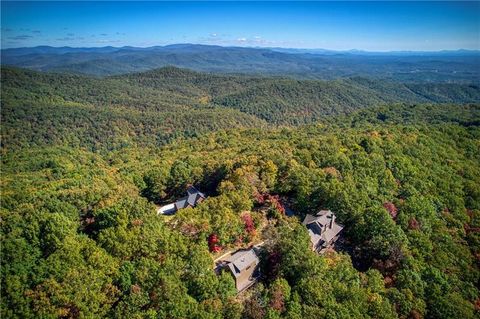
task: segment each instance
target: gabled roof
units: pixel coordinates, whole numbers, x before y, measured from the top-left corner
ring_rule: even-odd
[[[316,249],[318,248],[319,244],[326,245],[342,231],[343,228],[344,227],[335,222],[335,217],[334,213],[328,210],[321,210],[316,216],[312,215],[307,215],[302,224],[307,227],[313,247]]]
[[[187,188],[187,196],[179,199],[175,202],[175,205],[177,209],[182,209],[187,207],[190,206],[195,207],[198,202],[200,199],[204,199],[206,196],[202,192],[198,191],[195,187],[191,186]]]
[[[320,210],[315,216],[313,215],[307,215],[303,222],[304,225],[311,224],[309,223],[315,222],[323,226],[329,224],[331,219],[334,214],[329,210]]]
[[[343,228],[344,227],[336,223],[333,223],[332,227],[322,234],[322,239],[326,242],[324,243],[328,243],[337,235],[338,235]]]
[[[256,265],[259,263],[259,259],[253,249],[243,251],[239,251],[234,254],[228,259],[229,263],[228,265],[232,273],[236,277],[240,276],[241,272],[245,270],[248,267],[252,265]]]
[[[204,197],[199,194],[192,194],[187,197],[187,203],[192,206],[195,206],[199,200],[199,199],[204,198]]]
[[[317,217],[318,216],[307,214],[303,222],[302,223],[303,225],[307,225],[311,223],[312,222],[316,221]]]
[[[175,202],[175,206],[177,210],[182,209],[188,207],[188,203],[187,201],[188,197],[183,197],[179,199]]]
[[[206,197],[203,193],[198,190],[193,186],[189,186],[187,189],[187,193],[189,196],[195,194],[197,194],[201,197],[205,198]]]

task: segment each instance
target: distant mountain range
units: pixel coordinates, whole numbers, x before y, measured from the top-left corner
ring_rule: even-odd
[[[269,49],[280,52],[291,53],[299,53],[322,54],[339,55],[337,54],[356,55],[379,56],[480,56],[480,50],[469,50],[465,49],[451,50],[427,51],[407,51],[409,50],[401,51],[371,51],[359,50],[355,49],[339,51],[340,50],[315,49],[287,48],[270,47]]]
[[[480,83],[480,52],[468,50],[428,52],[399,51],[395,52],[369,52],[356,50],[344,51],[336,51],[317,49],[253,48],[189,44],[174,44],[176,45],[157,46],[145,48],[131,47],[110,47],[82,48],[42,46],[27,48],[1,49],[1,64],[27,68],[40,71],[85,74],[99,76],[117,75],[127,73],[145,71],[169,65],[201,71],[220,73],[239,73],[286,76],[304,79],[332,79],[358,76],[385,79],[402,82],[435,82]]]

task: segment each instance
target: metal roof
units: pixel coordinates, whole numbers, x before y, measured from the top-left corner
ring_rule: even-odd
[[[173,202],[172,204],[168,204],[157,209],[157,214],[166,214],[166,215],[174,213],[176,210],[175,204]]]

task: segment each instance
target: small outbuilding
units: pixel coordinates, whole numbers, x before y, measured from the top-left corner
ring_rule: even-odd
[[[312,245],[313,250],[321,254],[326,249],[332,246],[338,238],[340,233],[343,229],[343,226],[337,223],[336,222],[336,218],[334,213],[329,210],[322,210],[315,215],[307,215],[302,223],[307,227],[309,233]]]

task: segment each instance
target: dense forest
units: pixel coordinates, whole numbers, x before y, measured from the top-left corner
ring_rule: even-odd
[[[329,116],[347,114],[358,109],[401,102],[412,103],[472,103],[480,101],[480,87],[472,84],[407,84],[359,78],[329,81],[297,80],[279,78],[216,75],[169,67],[157,70],[99,79],[85,76],[43,73],[13,68],[2,68],[2,140],[5,147],[51,144],[64,144],[86,147],[92,150],[108,147],[112,149],[129,145],[160,145],[179,137],[190,137],[213,130],[232,128],[263,127],[274,125],[287,126],[311,123]]]
[[[305,80],[200,73],[169,67],[153,71],[103,78],[45,73],[2,67],[1,132],[2,137],[1,266],[1,318],[432,318],[477,318],[480,314],[480,126],[480,87],[470,84],[429,84],[388,82],[357,77],[331,81]],[[226,272],[215,274],[212,259],[227,250],[247,247],[261,241],[265,242],[261,256],[262,280],[238,296],[231,276]],[[345,227],[338,249],[319,256],[311,250],[309,236],[301,222],[305,214],[330,208]],[[188,185],[195,185],[209,196],[196,207],[183,209],[173,216],[157,216],[155,207],[181,197]],[[208,240],[214,234],[221,251],[211,252]],[[282,207],[287,204],[295,214],[287,217]]]
[[[205,72],[228,73],[240,73],[289,76],[301,79],[319,79],[328,80],[361,76],[399,82],[434,83],[478,83],[480,76],[478,65],[480,61],[480,52],[474,50],[411,52],[373,52],[351,51],[305,50],[274,48],[230,47],[214,45],[185,44],[144,47],[99,47],[85,48],[44,46],[6,49],[1,50],[3,64],[40,71],[61,72],[99,76],[107,76],[142,71],[146,71],[170,65]]]

